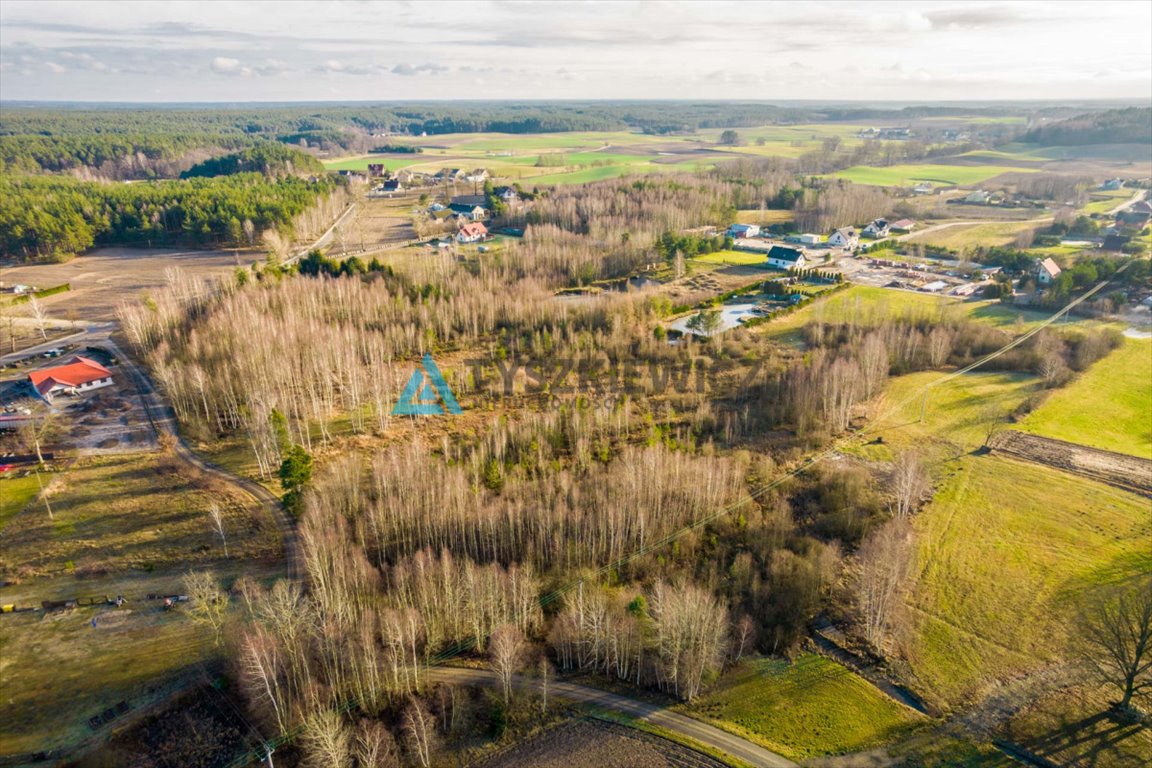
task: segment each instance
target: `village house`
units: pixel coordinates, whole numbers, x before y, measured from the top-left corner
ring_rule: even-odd
[[[760,233],[760,226],[753,224],[741,224],[737,223],[730,226],[727,231],[727,235],[735,239],[749,238],[758,236]]]
[[[974,190],[962,199],[964,203],[973,204],[986,204],[990,201],[991,194],[983,190]]]
[[[1152,205],[1146,200],[1139,200],[1131,205],[1128,210],[1138,213],[1152,214]]]
[[[471,221],[483,221],[487,216],[488,212],[486,207],[487,203],[487,198],[483,195],[461,195],[452,198],[449,208],[454,213],[468,217]]]
[[[862,236],[877,239],[887,237],[889,233],[889,225],[887,219],[875,219],[862,229]]]
[[[399,192],[403,190],[403,185],[399,179],[390,179],[385,181],[384,181],[380,187],[381,191],[386,192]]]
[[[1123,180],[1118,178],[1108,179],[1100,185],[1100,189],[1106,191],[1113,191],[1121,189],[1123,185]]]
[[[1149,223],[1150,217],[1150,213],[1136,210],[1133,205],[1130,209],[1121,212],[1117,215],[1116,222],[1117,226],[1123,229],[1137,231],[1141,230]]]
[[[800,269],[806,266],[808,262],[804,250],[785,246],[775,245],[767,252],[767,264],[772,267],[783,269]]]
[[[810,246],[819,245],[822,241],[822,237],[816,234],[806,233],[800,235],[797,241],[803,245]]]
[[[111,372],[103,366],[90,359],[81,356],[77,356],[62,365],[31,372],[27,378],[40,397],[49,403],[55,395],[63,393],[82,393],[111,385],[113,381]]]
[[[916,225],[914,221],[909,219],[902,219],[895,222],[891,223],[889,227],[892,232],[903,233],[909,233],[914,229]]]
[[[934,192],[934,188],[932,184],[927,182],[918,182],[913,188],[913,192],[916,194],[931,194]]]
[[[519,195],[515,188],[510,186],[502,186],[494,188],[493,192],[503,203],[510,204],[519,201]]]
[[[858,242],[858,238],[856,230],[850,227],[843,227],[835,230],[828,238],[827,242],[829,246],[849,249],[857,247]]]
[[[1045,258],[1037,263],[1036,270],[1036,278],[1038,283],[1042,285],[1049,285],[1062,271],[1060,267],[1050,258]]]
[[[479,242],[488,237],[488,231],[483,223],[473,222],[462,226],[456,236],[456,241],[462,244]]]
[[[489,175],[488,171],[482,167],[478,169],[475,169],[469,172],[464,179],[470,183],[481,183],[488,179]]]
[[[367,166],[368,177],[372,178],[376,178],[384,176],[385,170],[383,163],[369,163]]]

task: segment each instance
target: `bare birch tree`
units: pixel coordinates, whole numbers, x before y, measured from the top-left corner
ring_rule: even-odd
[[[905,519],[911,516],[931,487],[930,480],[919,453],[914,450],[908,450],[899,454],[894,464],[890,477],[890,488],[893,498],[893,512],[897,518]]]
[[[856,582],[856,601],[858,624],[865,640],[879,653],[885,652],[902,606],[902,601],[911,569],[913,536],[911,527],[905,518],[894,518],[867,536],[861,544],[856,556],[858,570]]]
[[[489,642],[489,653],[490,665],[500,679],[505,707],[511,703],[514,678],[522,663],[525,649],[524,637],[518,628],[511,625],[503,625],[494,631]]]

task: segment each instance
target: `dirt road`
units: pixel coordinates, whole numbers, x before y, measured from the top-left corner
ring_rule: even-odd
[[[589,704],[635,717],[730,755],[750,765],[766,768],[794,768],[799,765],[778,754],[744,739],[692,718],[669,710],[664,706],[632,699],[621,695],[577,684],[557,681],[549,685],[552,695],[576,702]],[[428,670],[427,677],[433,681],[473,686],[496,687],[501,684],[495,673],[487,670],[450,667],[435,667]],[[516,686],[522,689],[535,690],[539,685],[539,681],[518,676]]]

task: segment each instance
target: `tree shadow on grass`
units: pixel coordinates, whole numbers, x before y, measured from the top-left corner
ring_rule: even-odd
[[[1146,728],[1142,725],[1119,722],[1114,719],[1111,712],[1107,711],[1076,719],[1066,719],[1047,734],[1024,741],[1022,745],[1033,752],[1062,764],[1082,766],[1146,766],[1148,743],[1140,744],[1134,739]]]

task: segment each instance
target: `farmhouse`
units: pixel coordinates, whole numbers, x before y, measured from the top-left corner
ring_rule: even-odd
[[[460,195],[452,198],[449,208],[454,212],[468,217],[473,221],[481,221],[487,216],[486,203],[486,197],[483,195]]]
[[[1108,179],[1100,185],[1100,190],[1113,191],[1121,189],[1123,185],[1123,180],[1119,178],[1112,179]]]
[[[62,365],[31,372],[28,377],[31,384],[41,398],[48,402],[56,395],[62,393],[81,393],[113,384],[111,372],[101,365],[85,357],[77,356]]]
[[[755,237],[760,234],[760,226],[753,224],[732,224],[727,231],[727,235],[735,239]]]
[[[836,229],[829,237],[827,241],[828,245],[835,247],[848,248],[854,248],[858,243],[858,237],[854,228],[848,227]]]
[[[399,179],[391,179],[383,182],[381,186],[381,191],[388,192],[398,192],[403,190],[403,185]]]
[[[911,232],[916,226],[915,222],[909,219],[902,219],[894,222],[890,225],[890,230],[894,232],[905,233]]]
[[[1060,267],[1050,258],[1045,258],[1037,263],[1036,272],[1037,282],[1043,285],[1050,284],[1062,271]]]
[[[767,254],[767,262],[769,266],[775,267],[781,269],[800,269],[807,265],[807,259],[803,250],[786,246],[774,245]]]
[[[510,186],[501,186],[495,188],[493,191],[498,198],[505,203],[512,203],[518,201],[519,195],[515,188]]]
[[[488,235],[488,231],[483,223],[474,222],[463,225],[455,237],[458,243],[472,243],[484,240]]]
[[[479,183],[485,181],[489,175],[487,170],[483,168],[479,168],[471,171],[466,175],[465,180],[471,183]]]
[[[1150,214],[1146,212],[1136,210],[1136,206],[1132,206],[1129,210],[1123,211],[1118,214],[1116,220],[1117,225],[1125,229],[1130,229],[1138,231],[1144,228],[1148,223],[1150,219]]]
[[[875,239],[887,237],[889,233],[889,225],[887,219],[875,219],[862,229],[863,236]]]
[[[990,193],[983,190],[975,190],[962,199],[964,203],[975,204],[987,204],[991,196]]]

